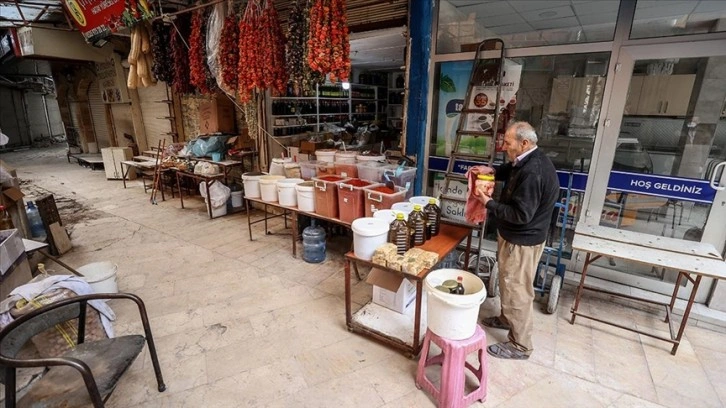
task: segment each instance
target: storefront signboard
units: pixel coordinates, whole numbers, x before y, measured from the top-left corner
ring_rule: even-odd
[[[153,14],[146,0],[63,0],[62,3],[66,11],[88,43],[95,43],[126,27],[132,27],[141,21],[151,18]]]
[[[617,171],[612,171],[609,180],[608,189],[632,193],[636,193],[678,200],[706,203],[712,203],[715,197],[716,190],[712,188],[707,180],[690,179],[647,174],[634,173]]]

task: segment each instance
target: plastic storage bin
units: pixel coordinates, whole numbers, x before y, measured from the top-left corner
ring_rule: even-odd
[[[375,182],[379,182],[383,181],[383,173],[385,169],[388,164],[383,162],[369,161],[365,161],[357,163],[358,173],[358,177],[361,179]]]
[[[406,188],[395,186],[392,190],[384,185],[378,185],[364,190],[365,204],[365,213],[366,217],[371,217],[374,212],[385,209],[390,209],[392,205],[405,199],[406,192]]]
[[[332,176],[317,177],[313,178],[315,190],[315,212],[322,216],[332,218],[338,218],[339,209],[338,206],[338,188],[337,184],[348,180],[348,178],[337,176]]]
[[[363,188],[370,188],[377,185],[371,182],[355,178],[346,181],[338,183],[338,197],[339,219],[344,222],[351,223],[356,219],[363,217],[365,214],[364,201],[365,201]]]
[[[405,199],[410,199],[413,195],[413,188],[417,169],[414,167],[405,167],[407,166],[400,167],[396,165],[389,165],[384,169],[383,176],[383,181],[391,180],[396,186],[408,188]]]

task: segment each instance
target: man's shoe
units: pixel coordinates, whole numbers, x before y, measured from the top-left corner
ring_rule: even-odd
[[[484,326],[492,328],[508,330],[510,329],[510,326],[502,322],[499,318],[500,317],[488,317],[490,318],[485,318],[481,320],[481,322]]]
[[[514,344],[510,342],[504,343],[498,343],[487,347],[488,354],[494,357],[504,359],[525,360],[529,358],[529,355],[517,348]]]

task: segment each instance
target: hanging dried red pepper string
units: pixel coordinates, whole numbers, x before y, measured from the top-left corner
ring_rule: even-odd
[[[311,69],[325,75],[329,75],[332,82],[348,80],[350,71],[350,57],[349,34],[345,9],[345,0],[314,0],[310,13],[310,20],[307,61]]]
[[[237,71],[239,58],[239,23],[237,13],[233,5],[230,5],[229,13],[225,20],[219,44],[218,61],[221,70],[222,82],[222,86],[226,88],[225,91],[232,94],[237,92],[238,75]]]
[[[190,83],[194,86],[203,94],[210,93],[207,84],[205,69],[206,65],[205,50],[205,43],[206,34],[203,29],[204,12],[200,9],[193,12],[191,24],[191,32],[189,38],[189,48]]]

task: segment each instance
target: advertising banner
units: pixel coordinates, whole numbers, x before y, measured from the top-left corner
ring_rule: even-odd
[[[141,21],[151,18],[153,14],[146,0],[61,0],[64,8],[88,43],[94,43],[107,37],[112,33],[127,27],[132,27]]]
[[[119,55],[115,53],[104,62],[96,63],[96,71],[101,93],[104,103],[126,103],[130,101],[128,94],[125,78]]]

